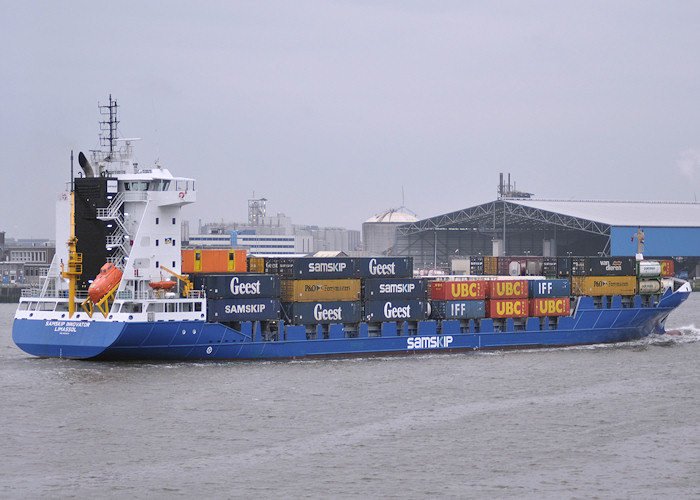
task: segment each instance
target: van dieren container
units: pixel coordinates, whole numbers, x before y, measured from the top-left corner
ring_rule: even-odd
[[[292,302],[296,301],[303,302],[349,301],[360,300],[361,294],[361,280],[357,279],[316,279],[314,280],[282,280],[281,287],[281,297],[284,302]]]
[[[589,276],[630,276],[636,274],[635,261],[634,257],[587,257],[586,272],[585,274]]]
[[[571,294],[571,288],[570,281],[566,279],[551,279],[549,280],[532,280],[528,281],[529,293],[529,298],[563,297],[569,297]]]
[[[379,300],[396,298],[411,299],[425,299],[427,294],[426,280],[419,278],[389,278],[387,279],[375,278],[363,280],[363,298],[366,300]]]
[[[191,277],[195,290],[199,290],[204,289],[207,298],[242,298],[265,297],[280,297],[280,277],[272,275],[247,273],[227,274],[204,274],[194,273]]]
[[[339,324],[358,323],[361,318],[361,302],[357,301],[333,301],[329,302],[303,302],[283,303],[284,314],[283,319],[299,325],[318,324]]]
[[[365,257],[355,259],[358,276],[362,278],[397,277],[409,278],[413,276],[413,261],[412,257],[372,257],[366,258]]]
[[[238,299],[211,299],[207,300],[207,321],[214,321],[222,322],[235,321],[252,321],[275,320],[279,319],[281,308],[279,298],[252,298],[242,299]]]
[[[414,321],[427,319],[430,315],[431,307],[428,301],[421,300],[391,299],[393,300],[371,301],[364,302],[363,320],[368,322],[401,321]]]
[[[487,281],[432,281],[429,285],[429,295],[432,300],[483,300],[486,295]]]
[[[485,315],[485,300],[452,300],[450,301],[431,301],[431,318],[436,319],[460,319],[483,318]]]

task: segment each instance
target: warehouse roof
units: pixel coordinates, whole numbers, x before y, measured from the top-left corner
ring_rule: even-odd
[[[700,203],[684,202],[637,202],[615,201],[601,201],[587,200],[583,201],[561,200],[543,200],[530,199],[526,200],[507,200],[513,203],[534,209],[563,214],[569,216],[598,222],[614,226],[651,226],[674,227],[700,227]]]
[[[600,234],[608,235],[612,226],[651,227],[683,227],[700,228],[700,204],[685,202],[638,202],[604,201],[541,200],[533,199],[503,199],[399,226],[398,231],[400,235],[406,235],[439,229],[466,227],[476,228],[484,230],[495,227],[501,227],[504,211],[509,225],[513,229],[516,225],[522,230],[530,230],[553,225]]]

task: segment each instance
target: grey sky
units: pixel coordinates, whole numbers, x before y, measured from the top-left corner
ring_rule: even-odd
[[[69,175],[69,150],[86,151],[98,147],[98,101],[105,103],[110,93],[119,101],[122,137],[142,137],[135,150],[142,166],[158,161],[177,175],[196,177],[199,202],[184,211],[190,221],[245,221],[248,197],[267,197],[269,212],[284,212],[298,223],[359,229],[364,220],[385,209],[400,206],[403,187],[406,206],[424,218],[495,199],[499,172],[511,172],[519,188],[543,198],[693,201],[700,190],[700,3],[692,1],[660,2],[620,1],[306,1],[94,2],[4,1],[0,23],[1,77],[0,166],[5,194],[0,198],[0,229],[16,237],[54,237],[54,197]]]

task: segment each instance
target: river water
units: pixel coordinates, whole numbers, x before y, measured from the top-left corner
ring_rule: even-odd
[[[10,341],[14,305],[0,304],[0,498],[178,498],[195,496],[217,498],[618,498],[698,498],[700,494],[700,334],[700,294],[695,294],[669,318],[667,329],[679,329],[680,335],[664,335],[624,344],[556,349],[322,361],[170,363],[105,363],[27,357]]]

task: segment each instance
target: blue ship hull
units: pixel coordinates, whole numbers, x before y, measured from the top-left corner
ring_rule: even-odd
[[[90,359],[232,360],[295,359],[306,358],[408,354],[415,353],[550,347],[619,342],[633,340],[652,334],[664,333],[664,323],[669,314],[687,298],[690,292],[666,293],[655,305],[643,307],[639,296],[632,307],[624,307],[614,298],[609,308],[595,308],[592,297],[582,297],[575,315],[560,318],[554,327],[539,318],[528,318],[524,324],[516,324],[512,318],[499,325],[488,319],[465,322],[453,320],[371,324],[317,326],[317,338],[307,339],[307,328],[303,326],[279,326],[285,338],[280,340],[262,340],[258,323],[243,323],[238,331],[220,323],[209,323],[204,321],[162,322],[55,321],[32,319],[15,319],[12,338],[23,351],[36,356]]]

